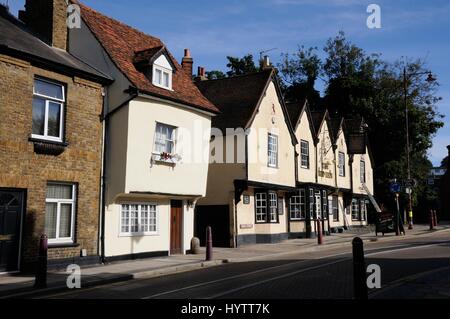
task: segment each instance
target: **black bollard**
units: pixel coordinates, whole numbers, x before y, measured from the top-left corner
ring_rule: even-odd
[[[318,240],[318,245],[322,245],[323,243],[323,234],[321,220],[320,216],[317,220],[317,224]]]
[[[368,300],[368,291],[366,279],[366,267],[364,253],[363,242],[361,238],[357,237],[352,241],[353,251],[353,270],[354,292],[354,298],[358,300]]]
[[[213,257],[213,248],[212,235],[212,231],[211,227],[207,227],[207,231],[206,246],[206,261],[212,261]]]
[[[438,225],[437,215],[437,211],[435,210],[433,210],[434,224],[435,227],[439,226]]]
[[[433,230],[434,230],[435,223],[434,218],[434,214],[433,210],[430,210],[429,217],[430,221],[429,225],[430,223],[430,228],[428,229]]]
[[[48,239],[47,235],[42,235],[40,239],[39,251],[38,256],[37,267],[35,277],[35,283],[34,287],[37,289],[42,289],[47,287],[47,268],[48,246]]]

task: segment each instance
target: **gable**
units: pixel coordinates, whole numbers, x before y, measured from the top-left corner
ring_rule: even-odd
[[[154,65],[156,65],[162,67],[171,71],[173,71],[171,63],[168,61],[167,57],[163,54],[162,54],[154,61]]]

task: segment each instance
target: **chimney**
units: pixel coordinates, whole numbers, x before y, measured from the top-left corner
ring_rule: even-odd
[[[448,151],[448,155],[450,159],[450,145],[447,146]]]
[[[7,4],[5,3],[0,3],[0,14],[9,14],[9,8]]]
[[[26,0],[25,7],[25,11],[19,11],[19,19],[23,21],[41,40],[54,47],[66,50],[67,46],[67,5],[66,0]]]
[[[204,67],[198,67],[198,73],[197,77],[195,77],[194,81],[203,81],[207,80],[205,69]]]
[[[272,65],[271,65],[269,56],[265,55],[261,62],[261,69],[265,70],[267,69],[271,69],[272,67]]]
[[[184,52],[184,56],[182,60],[182,67],[185,72],[191,77],[192,77],[193,73],[193,60],[189,49],[185,49]]]

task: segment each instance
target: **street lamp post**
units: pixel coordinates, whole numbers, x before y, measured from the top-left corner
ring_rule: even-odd
[[[410,151],[410,144],[409,125],[409,121],[408,98],[408,80],[410,76],[428,74],[427,82],[434,82],[435,80],[432,75],[431,71],[411,73],[407,74],[406,68],[405,66],[403,71],[404,93],[405,116],[406,128],[406,141],[407,163],[407,171],[408,187],[409,205],[408,209],[409,217],[409,229],[413,229],[413,216],[412,193],[411,172]]]

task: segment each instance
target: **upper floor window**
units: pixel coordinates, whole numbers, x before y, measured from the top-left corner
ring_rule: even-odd
[[[47,185],[45,224],[45,231],[48,237],[50,243],[73,243],[74,239],[75,211],[76,196],[75,185],[71,184],[59,184],[51,183]]]
[[[158,154],[162,154],[164,153],[169,154],[173,154],[175,151],[175,135],[176,129],[175,127],[160,123],[156,123],[155,138],[154,152]]]
[[[310,165],[310,159],[309,146],[309,142],[307,141],[301,140],[301,167],[304,168],[309,169]]]
[[[345,175],[345,153],[341,152],[339,152],[339,159],[338,157],[339,165],[339,176],[344,177]]]
[[[269,133],[268,138],[268,166],[270,167],[274,167],[274,168],[278,167],[278,136]]]
[[[161,55],[158,59],[156,59],[153,65],[153,79],[152,81],[154,85],[167,89],[172,90],[172,76],[173,72],[172,68],[165,55]]]
[[[366,183],[366,176],[365,161],[361,160],[360,163],[360,182],[362,183]]]
[[[63,142],[63,117],[65,98],[65,89],[63,85],[40,79],[35,79],[34,83],[33,92],[32,127],[32,137],[35,138],[58,142]]]

